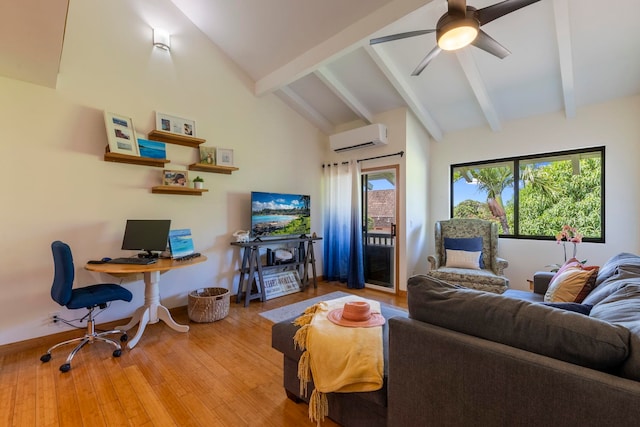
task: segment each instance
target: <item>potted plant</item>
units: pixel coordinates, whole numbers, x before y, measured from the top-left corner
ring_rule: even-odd
[[[197,177],[193,179],[194,187],[196,189],[202,189],[203,187],[204,180],[199,176],[195,176]]]

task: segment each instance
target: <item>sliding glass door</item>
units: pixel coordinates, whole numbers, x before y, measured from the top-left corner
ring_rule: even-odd
[[[397,167],[384,167],[386,168],[364,169],[361,174],[362,190],[363,254],[364,259],[365,281],[367,287],[395,293],[396,289],[396,223],[398,202],[397,198],[398,192],[396,187],[397,179]]]

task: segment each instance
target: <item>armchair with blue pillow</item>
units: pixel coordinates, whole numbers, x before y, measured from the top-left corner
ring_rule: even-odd
[[[504,269],[508,267],[508,261],[498,256],[498,237],[497,224],[490,221],[478,219],[454,218],[449,220],[436,221],[435,226],[435,254],[428,256],[431,268],[427,274],[440,280],[474,289],[482,290],[497,293],[501,293],[509,288],[509,280],[504,275]]]

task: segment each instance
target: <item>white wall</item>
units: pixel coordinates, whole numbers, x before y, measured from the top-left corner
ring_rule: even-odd
[[[639,173],[638,162],[640,155],[640,95],[578,109],[577,118],[567,119],[561,112],[503,124],[503,130],[495,133],[486,128],[476,129],[446,135],[441,142],[433,143],[431,149],[429,199],[430,231],[436,220],[449,218],[449,169],[451,164],[604,145],[606,149],[605,178],[606,244],[581,243],[578,248],[578,257],[588,259],[588,264],[601,265],[611,256],[622,251],[638,253],[640,248],[638,220],[640,213]],[[499,247],[500,255],[509,261],[509,267],[505,272],[514,289],[528,289],[527,279],[531,278],[535,271],[544,270],[545,265],[563,262],[562,248],[552,241],[542,241],[507,239],[502,238]],[[430,234],[429,253],[433,252],[433,239]]]
[[[433,227],[428,221],[429,204],[428,200],[430,152],[431,142],[429,135],[422,126],[412,114],[407,114],[407,121],[406,172],[402,183],[406,188],[405,200],[406,214],[405,226],[407,242],[406,247],[406,270],[405,280],[400,280],[400,290],[407,290],[406,279],[415,274],[428,271],[428,242],[433,238]]]
[[[161,297],[168,307],[186,305],[188,291],[201,287],[219,286],[233,289],[237,284],[236,271],[240,254],[230,246],[232,231],[250,228],[250,190],[311,194],[313,230],[322,233],[320,179],[322,158],[327,146],[324,135],[272,95],[255,98],[251,81],[167,0],[112,1],[86,0],[71,1],[57,90],[53,90],[0,77],[0,161],[6,184],[2,185],[0,215],[2,251],[0,258],[0,345],[61,331],[58,327],[46,326],[47,313],[64,310],[49,298],[53,271],[50,243],[58,239],[69,243],[74,253],[77,285],[117,280],[110,276],[91,273],[81,268],[88,259],[130,254],[119,250],[126,218],[171,218],[173,228],[192,228],[196,249],[209,258],[205,263],[161,275]],[[209,191],[201,197],[152,194],[149,188],[159,184],[162,169],[102,161],[107,142],[103,117],[103,109],[131,117],[141,137],[154,128],[155,110],[196,120],[197,136],[207,139],[206,145],[234,149],[235,163],[241,169],[231,175],[200,173]],[[99,318],[100,322],[128,317],[143,301],[144,285],[138,276],[122,283],[135,294],[132,303],[116,302]],[[197,149],[167,144],[168,167],[181,170],[198,160]],[[152,26],[161,26],[173,33],[171,54],[152,47]],[[322,269],[322,246],[316,249],[319,273]]]

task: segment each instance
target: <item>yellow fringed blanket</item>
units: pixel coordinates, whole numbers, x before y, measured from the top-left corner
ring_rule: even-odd
[[[369,302],[372,312],[380,313],[380,302],[365,299],[355,296],[349,296],[315,304],[307,309],[304,314],[297,318],[293,323],[301,327],[294,336],[294,343],[304,352],[299,361],[298,374],[301,383],[300,395],[307,395],[307,383],[313,378],[315,388],[309,401],[309,415],[311,420],[320,424],[328,413],[328,407],[325,393],[334,392],[362,392],[379,390],[383,384],[383,351],[382,326],[364,328],[339,326],[327,319],[327,314],[332,310],[342,308],[346,302],[357,301]]]

